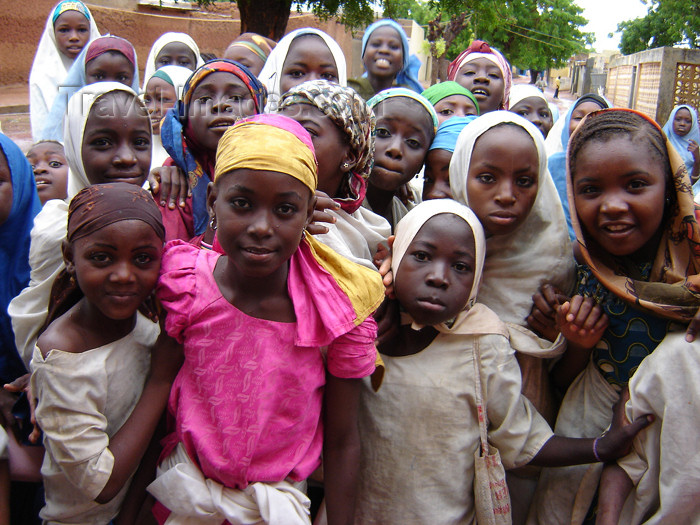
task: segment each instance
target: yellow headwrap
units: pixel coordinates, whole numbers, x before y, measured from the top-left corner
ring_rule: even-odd
[[[226,131],[220,140],[217,151],[214,181],[216,182],[222,175],[241,168],[262,171],[270,171],[282,173],[292,176],[304,184],[314,193],[317,186],[317,165],[310,137],[304,128],[297,122],[287,117],[276,114],[262,114],[240,121]]]

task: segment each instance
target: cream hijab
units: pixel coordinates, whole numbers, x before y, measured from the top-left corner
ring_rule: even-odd
[[[56,8],[64,1],[61,1],[52,8],[47,17],[45,27],[40,39],[31,69],[29,80],[30,102],[30,118],[33,140],[38,141],[55,98],[58,93],[59,85],[64,79],[74,61],[66,56],[58,50],[55,35],[53,18]],[[88,8],[84,6],[89,16],[90,35],[89,42],[100,36],[99,32],[94,19]]]
[[[343,51],[335,40],[323,31],[309,27],[298,29],[289,33],[282,38],[270,54],[258,78],[264,84],[268,91],[268,102],[265,109],[265,113],[276,112],[278,103],[282,94],[280,88],[282,71],[292,42],[299,36],[311,34],[321,37],[330,50],[335,61],[338,74],[338,85],[347,86],[347,73],[346,60]]]
[[[150,50],[146,63],[144,74],[144,82],[142,88],[144,93],[148,82],[157,69],[156,64],[156,59],[164,47],[172,43],[180,43],[184,44],[192,50],[195,56],[196,62],[194,70],[189,71],[191,73],[205,63],[200,54],[199,48],[195,41],[188,35],[184,33],[174,32],[167,32],[162,35],[155,41]]]
[[[478,117],[463,130],[458,139],[449,169],[451,190],[456,201],[469,205],[467,190],[467,175],[474,145],[480,136],[498,124],[511,123],[524,129],[532,138],[537,148],[539,164],[539,180],[537,197],[530,213],[524,222],[513,233],[487,238],[487,255],[479,297],[479,301],[489,307],[505,322],[523,326],[532,306],[532,295],[545,283],[551,283],[566,293],[572,292],[575,281],[575,271],[572,246],[569,240],[564,213],[555,187],[547,168],[547,159],[541,133],[535,126],[518,115],[505,111],[494,111]]]

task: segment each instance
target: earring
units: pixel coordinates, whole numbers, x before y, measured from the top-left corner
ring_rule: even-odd
[[[342,165],[342,168],[346,170],[349,169],[350,166],[348,162],[344,162]]]
[[[217,227],[216,220],[216,215],[212,216],[210,221],[209,224],[209,225],[212,230],[212,231],[216,231]]]
[[[306,230],[304,230],[306,229],[302,230],[301,238],[302,242],[306,237]]]

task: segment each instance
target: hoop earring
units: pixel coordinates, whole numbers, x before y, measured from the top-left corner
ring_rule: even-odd
[[[209,225],[213,232],[217,230],[216,218],[215,214],[214,216],[212,216],[210,220]]]

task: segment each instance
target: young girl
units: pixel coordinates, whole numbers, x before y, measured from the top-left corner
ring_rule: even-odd
[[[383,299],[382,281],[376,272],[352,263],[303,232],[313,213],[316,184],[316,164],[310,135],[295,121],[281,115],[261,115],[241,121],[223,135],[217,153],[215,179],[208,192],[208,203],[223,255],[178,241],[167,244],[157,294],[167,312],[166,325],[167,334],[184,343],[186,360],[173,386],[169,407],[177,425],[165,442],[164,456],[156,480],[148,489],[161,504],[155,513],[161,524],[170,510],[171,521],[202,519],[234,523],[267,521],[286,524],[309,523],[308,499],[303,492],[303,481],[319,466],[323,450],[326,501],[329,523],[352,523],[359,448],[356,414],[361,378],[374,371],[376,325],[370,315]]]
[[[40,139],[63,141],[63,126],[68,102],[75,93],[84,86],[99,82],[118,82],[130,87],[135,92],[139,91],[138,69],[136,54],[132,44],[126,40],[118,37],[108,35],[96,39],[86,46],[75,60],[63,82],[64,88],[56,98],[52,106]]]
[[[25,368],[17,352],[12,328],[7,309],[10,302],[28,284],[30,271],[29,262],[30,232],[34,218],[39,212],[41,208],[30,166],[18,146],[4,135],[0,133],[0,240],[0,265],[3,269],[0,285],[0,368],[0,379],[3,385],[12,381],[25,373]]]
[[[101,36],[87,6],[78,0],[62,0],[50,12],[40,39],[31,69],[29,80],[30,102],[30,121],[33,140],[38,141],[48,115],[61,85],[75,59],[89,42]]]
[[[101,82],[83,87],[71,100],[68,106],[65,130],[65,152],[69,167],[67,194],[70,199],[88,185],[119,181],[142,186],[150,168],[151,128],[147,112],[134,91],[120,83]],[[69,204],[61,200],[50,200],[46,204],[34,221],[29,261],[31,268],[30,284],[12,302],[9,308],[18,349],[26,364],[30,361],[38,334],[46,320],[51,288],[57,275],[64,267],[60,246],[65,238],[65,228]]]
[[[159,274],[164,235],[159,209],[148,192],[129,183],[92,185],[78,193],[71,201],[63,250],[66,274],[72,278],[68,281],[59,276],[53,292],[65,313],[53,320],[39,338],[32,359],[32,392],[37,397],[36,418],[44,434],[45,455],[42,470],[46,504],[39,515],[48,523],[110,523],[117,515],[133,475],[150,440],[167,401],[168,394],[177,369],[178,359],[172,353],[154,352],[152,359],[150,353],[159,332],[159,325],[136,313],[154,290]]]
[[[151,169],[161,166],[169,156],[162,145],[160,134],[161,122],[168,110],[172,108],[181,97],[185,84],[193,72],[189,69],[178,66],[164,66],[155,71],[151,77],[146,81],[143,99],[151,117],[153,139],[152,144],[152,152]]]
[[[459,135],[464,128],[476,118],[474,115],[467,117],[453,117],[446,120],[440,125],[426,157],[422,195],[422,200],[452,198],[449,179],[449,168]]]
[[[347,86],[346,60],[342,50],[336,41],[323,31],[312,28],[302,28],[291,32],[283,37],[271,52],[259,76],[260,81],[266,86],[268,93],[268,103],[264,111],[269,112],[276,111],[280,97],[292,87],[308,80],[323,79],[343,86]]]
[[[566,170],[567,146],[570,137],[586,115],[592,112],[609,107],[609,103],[603,98],[595,94],[585,94],[574,103],[563,121],[563,126],[559,135],[556,129],[547,142],[556,141],[562,149],[549,155],[548,168],[558,192],[564,211],[571,240],[576,238],[572,223],[567,192],[567,174]]]
[[[644,417],[622,431],[616,430],[596,439],[574,440],[552,435],[551,429],[521,393],[520,373],[509,342],[509,331],[494,312],[476,301],[485,251],[484,233],[475,215],[463,205],[447,199],[427,201],[415,207],[398,223],[392,263],[395,278],[395,294],[405,313],[398,335],[378,348],[387,367],[382,387],[375,393],[366,380],[361,397],[360,424],[362,455],[357,523],[382,525],[416,523],[474,523],[474,458],[480,447],[479,417],[486,415],[489,442],[496,446],[506,469],[529,463],[537,465],[560,465],[610,459],[621,454],[639,429],[648,424]],[[476,373],[480,379],[486,414],[478,414]]]
[[[226,49],[223,55],[223,58],[243,64],[256,76],[260,74],[270,54],[276,45],[276,41],[255,33],[243,33],[232,42]]]
[[[379,93],[368,101],[376,116],[376,132],[374,165],[370,174],[366,200],[363,205],[375,213],[383,217],[394,227],[407,212],[408,208],[397,195],[400,188],[411,180],[422,169],[428,149],[434,138],[438,125],[437,115],[431,103],[419,94],[404,88],[392,88]]]
[[[178,211],[172,215],[172,220],[166,216],[166,234],[168,240],[177,238],[185,240],[204,235],[209,219],[206,207],[206,191],[214,170],[215,156],[219,140],[225,131],[239,119],[262,112],[266,101],[266,89],[245,66],[226,60],[220,59],[209,62],[196,70],[185,84],[182,96],[175,107],[168,111],[161,125],[161,141],[170,158],[165,166],[175,166],[186,174],[191,197],[185,198],[188,190],[187,184],[170,192],[170,202],[166,203],[166,197],[160,194],[159,187],[153,188],[155,197],[164,208],[167,204]],[[176,209],[174,203],[179,191],[179,205]]]
[[[184,33],[172,32],[167,32],[160,36],[154,43],[150,49],[145,68],[143,91],[146,92],[147,84],[157,70],[165,66],[178,66],[190,70],[190,73],[205,64],[200,55],[199,49],[195,41],[188,35]]]
[[[446,81],[434,85],[423,91],[422,95],[432,103],[438,116],[439,125],[453,117],[479,116],[479,106],[477,100],[471,92],[456,82],[452,81]]]
[[[454,60],[450,64],[448,70],[448,80],[456,81],[474,95],[478,102],[481,114],[501,109],[509,109],[509,97],[512,81],[512,74],[510,65],[499,51],[489,46],[486,42],[476,40]]]
[[[697,224],[689,179],[681,159],[652,120],[632,110],[612,109],[592,113],[578,128],[569,143],[569,194],[580,262],[577,295],[559,309],[558,323],[569,341],[569,349],[553,370],[555,381],[564,388],[569,385],[556,425],[557,432],[577,436],[604,430],[610,423],[610,407],[647,355],[666,344],[666,333],[683,328],[696,314],[700,305],[697,295],[700,267],[700,229]],[[599,466],[584,466],[574,469],[543,471],[532,515],[537,521],[549,523],[582,522],[594,497],[600,473]],[[590,298],[602,308],[610,322],[589,327],[581,321],[586,313],[584,297]]]
[[[67,188],[68,166],[62,143],[54,141],[40,141],[31,147],[26,156],[33,170],[37,191],[42,205],[53,199],[65,199],[67,195]]]
[[[392,87],[404,87],[420,93],[424,90],[417,77],[422,64],[416,55],[410,55],[408,39],[404,30],[398,23],[391,19],[377,20],[365,30],[362,41],[362,51],[361,55],[365,71],[362,77],[349,80],[348,85],[357,91],[367,101],[379,92]]]
[[[366,192],[367,179],[372,167],[375,121],[373,112],[353,89],[321,80],[313,80],[293,87],[281,98],[280,113],[297,121],[310,133],[318,161],[318,190],[330,196],[340,205],[340,209],[327,211],[337,222],[328,225],[328,233],[317,235],[317,239],[352,261],[374,269],[373,258],[380,243],[385,242],[391,233],[391,228],[386,220],[362,207]]]
[[[696,183],[700,174],[699,148],[700,140],[700,130],[698,126],[698,119],[696,110],[690,106],[686,105],[675,106],[663,128],[666,135],[684,162],[692,183],[694,183],[693,190],[696,195],[700,189]]]
[[[541,131],[544,138],[546,138],[554,123],[551,111],[548,103],[542,91],[535,86],[530,84],[519,84],[512,87],[510,95],[510,104],[509,111],[516,113],[532,123]]]

